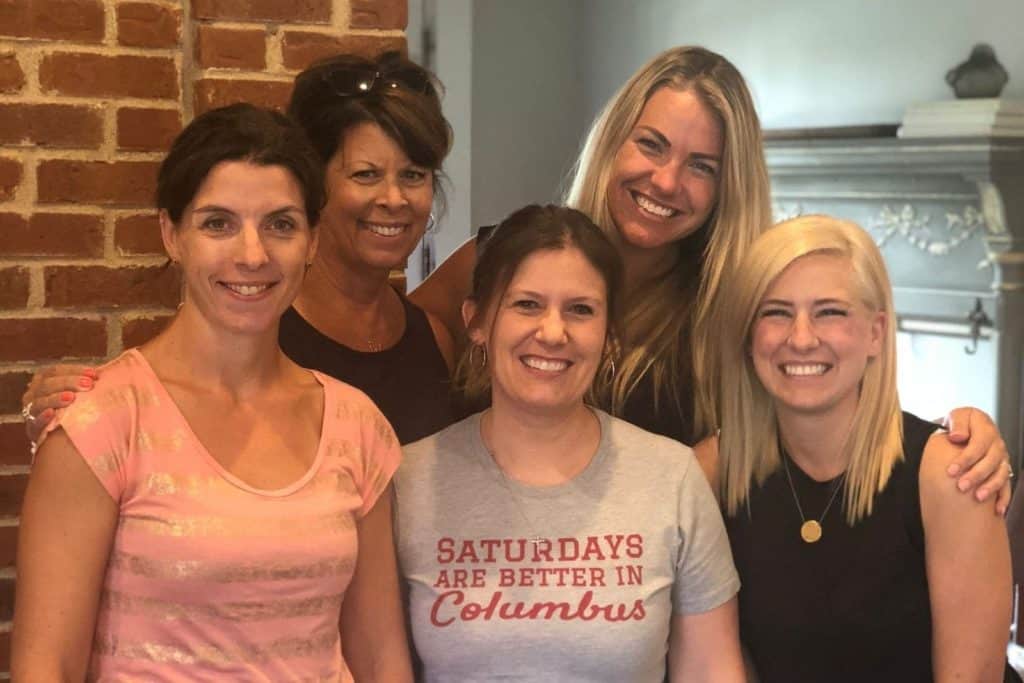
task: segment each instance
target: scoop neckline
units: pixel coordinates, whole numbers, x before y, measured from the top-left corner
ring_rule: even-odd
[[[356,355],[370,357],[378,357],[396,351],[407,342],[407,338],[410,333],[410,312],[409,308],[412,304],[399,292],[395,290],[399,297],[405,317],[405,323],[403,331],[395,343],[388,347],[375,351],[357,349],[336,340],[322,331],[302,315],[294,305],[290,305],[286,312],[294,314],[297,319],[314,333],[322,341]]]
[[[225,480],[242,490],[265,497],[282,497],[287,496],[303,488],[314,476],[321,466],[325,456],[326,444],[327,416],[334,413],[334,399],[333,392],[329,391],[326,379],[319,371],[306,369],[320,385],[324,400],[319,437],[316,454],[308,470],[296,481],[283,487],[275,489],[264,489],[253,486],[228,470],[211,454],[194,431],[191,425],[147,359],[138,348],[132,348],[127,352],[139,362],[163,399],[167,401],[171,411],[195,449],[206,463]]]

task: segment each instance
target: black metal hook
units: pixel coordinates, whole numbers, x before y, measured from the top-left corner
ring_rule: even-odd
[[[970,325],[970,333],[971,345],[963,347],[966,354],[972,355],[976,354],[982,326],[992,326],[992,320],[988,317],[983,308],[980,298],[976,298],[974,308],[967,314],[967,320]]]

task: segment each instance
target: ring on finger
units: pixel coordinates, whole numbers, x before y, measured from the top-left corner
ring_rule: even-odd
[[[28,423],[33,423],[37,418],[31,413],[33,402],[30,402],[22,408],[21,413],[22,418]]]

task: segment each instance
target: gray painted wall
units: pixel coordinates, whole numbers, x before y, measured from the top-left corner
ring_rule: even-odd
[[[826,2],[802,0],[585,0],[583,25],[584,113],[589,118],[628,76],[654,54],[673,45],[700,44],[721,53],[735,63],[750,84],[765,128],[786,128],[898,122],[908,103],[952,98],[952,93],[943,80],[947,70],[966,58],[975,42],[989,42],[1012,77],[1003,97],[1024,97],[1024,0],[962,0],[938,2],[934,0],[830,0]]]
[[[495,223],[511,211],[528,203],[556,201],[563,176],[574,159],[582,131],[583,93],[579,66],[581,55],[578,2],[574,0],[477,0],[473,1],[472,127],[472,226]]]

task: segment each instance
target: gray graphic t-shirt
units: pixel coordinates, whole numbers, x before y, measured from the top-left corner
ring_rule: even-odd
[[[586,469],[566,484],[538,489],[505,478],[482,443],[478,414],[404,448],[404,461],[394,479],[396,493],[395,530],[401,569],[408,593],[413,638],[426,681],[616,681],[663,681],[671,615],[707,612],[732,598],[740,587],[715,499],[689,447],[598,412],[602,433],[599,449]]]

